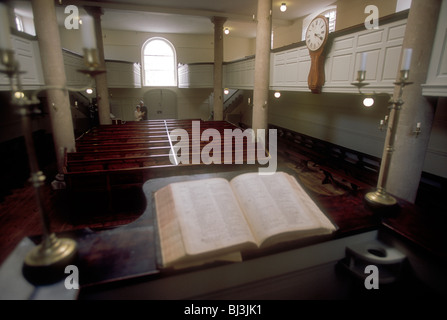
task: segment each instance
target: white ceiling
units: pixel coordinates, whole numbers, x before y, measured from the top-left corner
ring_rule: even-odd
[[[258,0],[115,0],[93,1],[80,1],[58,0],[56,4],[59,21],[63,23],[64,15],[64,8],[71,3],[78,6],[98,6],[103,9],[102,28],[112,30],[128,30],[145,32],[166,33],[214,34],[214,26],[211,21],[212,16],[220,16],[228,18],[224,26],[230,29],[231,35],[235,36],[252,38],[256,36],[256,24],[253,19],[256,15]],[[284,25],[289,25],[296,19],[321,10],[337,1],[334,0],[272,0],[273,26]],[[29,1],[13,1],[14,7],[24,15],[32,15],[32,9]],[[288,8],[286,12],[280,12],[279,7],[282,2],[286,2]]]

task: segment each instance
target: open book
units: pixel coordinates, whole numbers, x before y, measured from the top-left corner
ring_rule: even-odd
[[[336,228],[312,200],[292,175],[280,172],[270,175],[260,175],[256,173],[241,174],[230,181],[222,178],[218,178],[172,183],[154,193],[162,267],[169,267],[194,261],[217,261],[219,256],[234,252],[239,252],[245,249],[260,248],[281,242],[319,235],[332,233]]]

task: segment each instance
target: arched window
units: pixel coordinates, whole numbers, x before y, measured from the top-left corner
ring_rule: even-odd
[[[331,9],[327,10],[321,14],[324,15],[327,19],[328,17],[329,25],[329,32],[331,32],[335,31],[336,17],[336,7],[335,9]]]
[[[177,86],[177,62],[175,50],[172,44],[164,38],[151,38],[145,42],[142,48],[143,83],[144,86]]]

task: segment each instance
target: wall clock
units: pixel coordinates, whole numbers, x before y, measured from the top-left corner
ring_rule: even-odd
[[[306,31],[305,42],[311,58],[311,65],[308,77],[308,88],[314,93],[320,93],[325,80],[324,66],[325,54],[325,47],[329,34],[328,21],[326,17],[322,16],[318,16],[312,20]]]

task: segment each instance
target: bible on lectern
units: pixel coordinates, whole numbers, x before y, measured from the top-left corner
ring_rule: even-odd
[[[327,218],[292,175],[281,172],[270,175],[260,175],[256,173],[241,174],[230,181],[222,178],[218,178],[172,183],[156,191],[154,196],[158,228],[158,236],[161,259],[161,267],[178,267],[198,264],[218,260],[226,255],[248,249],[261,248],[282,242],[318,235],[329,234],[336,230],[336,226]]]

